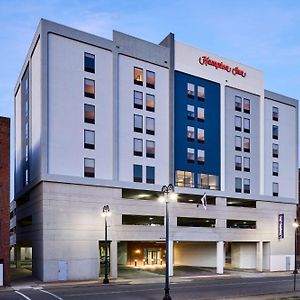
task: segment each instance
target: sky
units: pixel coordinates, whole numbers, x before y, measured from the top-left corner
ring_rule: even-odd
[[[300,100],[300,1],[294,0],[198,0],[153,0],[149,1],[123,0],[49,0],[45,1],[29,0],[0,0],[0,115],[11,117],[13,125],[13,90],[39,21],[42,18],[46,19],[111,39],[113,30],[117,30],[158,44],[169,32],[173,32],[177,40],[264,71],[265,80],[265,88]]]

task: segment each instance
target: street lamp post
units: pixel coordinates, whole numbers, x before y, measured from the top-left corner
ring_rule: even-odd
[[[297,233],[299,225],[297,218],[295,218],[293,225],[293,226],[295,229],[295,254],[294,259],[295,257],[294,268],[294,272],[293,270],[294,278],[294,292],[296,289],[296,275],[298,274],[297,267]]]
[[[167,187],[165,184],[162,188],[161,193],[162,191],[162,195],[161,197],[163,201],[165,201],[166,206],[165,207],[166,211],[165,216],[166,214],[166,221],[165,225],[166,237],[166,258],[165,277],[165,289],[164,287],[165,293],[163,299],[164,300],[170,300],[172,299],[169,293],[170,288],[169,287],[169,221],[168,204],[170,199],[176,199],[176,195],[174,192],[174,186],[170,183]]]
[[[109,283],[108,272],[108,249],[107,232],[107,217],[110,216],[110,212],[109,205],[105,205],[103,208],[102,216],[105,218],[105,276],[102,283],[107,284]]]

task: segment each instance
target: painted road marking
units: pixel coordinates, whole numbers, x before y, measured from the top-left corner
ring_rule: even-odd
[[[42,289],[39,290],[42,292],[48,294],[59,300],[63,300],[64,299],[52,293]]]
[[[15,293],[16,293],[23,297],[27,300],[31,300],[32,299],[22,293],[18,291],[15,291]]]

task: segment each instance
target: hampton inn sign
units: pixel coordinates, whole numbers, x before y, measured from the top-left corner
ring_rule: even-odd
[[[199,63],[202,65],[215,67],[215,69],[221,69],[226,71],[230,73],[230,72],[234,75],[239,75],[243,77],[246,77],[246,72],[240,69],[236,66],[237,67],[232,67],[221,62],[214,60],[211,59],[207,56],[201,56],[203,57],[199,57]]]

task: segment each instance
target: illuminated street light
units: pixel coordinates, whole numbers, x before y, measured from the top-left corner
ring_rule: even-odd
[[[105,205],[103,208],[102,215],[105,219],[105,276],[103,280],[104,285],[109,283],[108,274],[108,250],[107,233],[107,216],[108,218],[111,214],[110,210],[109,205]]]

